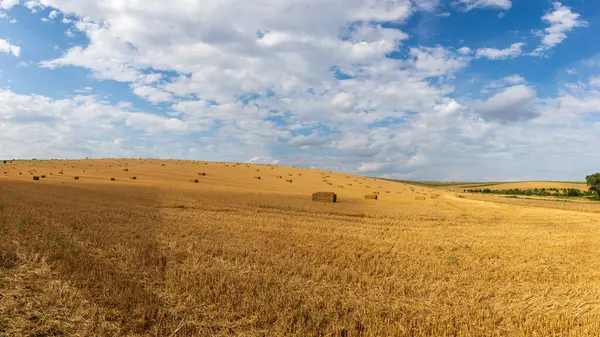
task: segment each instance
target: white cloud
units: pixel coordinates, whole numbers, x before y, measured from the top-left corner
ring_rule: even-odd
[[[512,6],[511,0],[456,0],[453,4],[467,11],[478,8],[486,8],[506,10],[510,9]]]
[[[2,91],[0,109],[2,140],[0,149],[11,149],[11,156],[147,156],[239,161],[251,158],[256,162],[317,167],[407,178],[438,179],[449,177],[480,179],[487,177],[522,177],[523,167],[536,168],[552,167],[563,174],[574,169],[551,164],[559,158],[577,161],[579,153],[564,154],[564,149],[599,146],[599,131],[582,123],[582,116],[597,118],[597,91],[583,83],[577,93],[563,93],[557,98],[538,99],[534,89],[517,73],[497,80],[489,99],[466,99],[453,90],[463,83],[454,80],[475,56],[502,59],[521,55],[522,42],[504,50],[418,45],[402,30],[382,27],[377,20],[394,20],[397,27],[419,10],[432,11],[426,14],[435,18],[438,1],[380,0],[304,0],[300,3],[276,0],[167,1],[131,1],[124,7],[120,1],[43,0],[44,7],[68,15],[69,31],[87,39],[85,45],[73,46],[59,57],[39,64],[50,69],[73,66],[88,69],[94,79],[120,81],[136,96],[155,104],[156,113],[145,112],[128,102],[110,103],[92,94],[102,90],[81,89],[78,96],[60,99]],[[510,8],[510,1],[461,1],[464,8]],[[546,127],[549,123],[555,129],[550,143]],[[397,59],[386,58],[389,53],[403,56]],[[42,8],[36,2],[27,6],[36,9]],[[23,139],[22,134],[32,134],[31,139]]]
[[[470,104],[475,113],[480,115],[485,119],[489,120],[508,121],[513,121],[533,118],[536,114],[532,109],[531,104],[536,96],[535,90],[526,85],[516,85],[505,89],[486,100],[476,100]]]
[[[580,14],[572,12],[570,8],[562,5],[559,1],[553,3],[554,10],[547,13],[541,19],[550,26],[544,29],[544,31],[540,34],[542,38],[541,45],[532,52],[532,55],[539,55],[564,41],[567,37],[566,33],[578,27],[587,27],[588,23],[580,18]]]
[[[55,10],[53,10],[49,13],[48,18],[51,20],[55,20],[53,19],[57,18],[59,13]]]
[[[357,172],[372,172],[379,171],[386,168],[390,166],[390,164],[388,163],[374,162],[366,162],[368,163],[363,163],[357,168]]]
[[[412,167],[417,166],[421,166],[427,163],[428,159],[428,158],[422,155],[420,155],[418,154],[413,156],[408,160],[407,165],[407,166]]]
[[[20,0],[4,0],[0,1],[0,9],[6,10],[10,10],[13,7],[18,4]]]
[[[589,83],[591,86],[600,87],[600,76],[594,76],[589,78]]]
[[[0,90],[0,117],[2,121],[0,127],[3,137],[1,151],[1,156],[20,157],[58,157],[73,156],[80,157],[84,154],[91,154],[95,156],[110,156],[131,154],[133,144],[141,139],[153,140],[158,151],[164,150],[163,155],[168,157],[169,146],[163,136],[168,133],[171,141],[176,140],[187,143],[184,138],[178,138],[177,133],[183,135],[206,129],[209,125],[190,119],[183,120],[158,116],[150,113],[129,111],[104,101],[95,96],[83,95],[58,100],[43,96],[33,95],[20,95],[8,90]],[[114,144],[110,139],[123,138],[123,134],[128,141]],[[182,149],[171,149],[177,153]],[[29,137],[22,137],[25,133]]]
[[[526,81],[523,77],[517,74],[513,74],[504,78],[504,82],[510,84],[518,84],[525,83]]]
[[[509,48],[504,49],[488,48],[481,48],[476,51],[476,58],[487,58],[491,60],[503,60],[517,57],[522,54],[522,47],[527,44],[520,42],[512,44]]]
[[[9,42],[7,40],[1,39],[0,40],[0,52],[11,54],[16,57],[19,57],[20,55],[21,48],[19,46],[13,45]]]
[[[172,95],[165,91],[151,86],[142,86],[133,86],[133,93],[141,98],[146,100],[152,103],[157,103],[168,102],[172,100]]]
[[[435,47],[431,47],[411,48],[409,52],[412,58],[413,64],[416,69],[426,77],[436,76],[440,76],[453,73],[465,67],[468,63],[468,58],[460,57],[450,51],[440,46]]]
[[[468,47],[462,47],[458,49],[458,51],[460,54],[467,55],[471,53],[471,49]]]

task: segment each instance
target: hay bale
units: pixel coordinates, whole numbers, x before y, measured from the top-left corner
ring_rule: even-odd
[[[116,178],[113,177],[109,180],[113,181],[116,181]]]
[[[339,188],[344,188],[344,186],[342,185],[338,185]]]
[[[288,173],[288,176],[292,176],[294,175],[290,173],[289,175]]]
[[[206,173],[205,172],[201,172],[197,174],[200,176],[206,176]]]
[[[337,196],[335,193],[331,192],[317,192],[312,194],[312,201],[325,202],[333,202],[333,203],[337,202]]]
[[[374,192],[372,193],[376,195],[377,195],[380,193],[376,191]]]
[[[137,177],[136,176],[132,176],[131,179],[133,180],[137,180]]]
[[[195,183],[199,183],[199,180],[197,179],[191,179],[191,182]]]
[[[126,168],[124,169],[122,170],[126,172],[128,171],[128,168]]]
[[[424,196],[417,196],[416,195],[415,200],[426,200],[426,197]]]
[[[329,182],[328,185],[332,185],[333,184]]]
[[[260,180],[262,178],[259,176],[255,176],[254,179],[256,179]]]
[[[46,178],[46,175],[42,175],[41,178],[44,179]]]
[[[33,176],[33,180],[36,181],[40,180],[39,176]]]
[[[75,180],[79,180],[79,176],[75,176],[74,179]]]
[[[385,193],[390,193],[390,191],[385,191]]]
[[[291,181],[293,180],[289,179],[287,180],[286,181],[286,182],[291,183],[293,182]]]
[[[372,195],[365,195],[364,197],[365,199],[378,200],[378,195],[370,194]]]

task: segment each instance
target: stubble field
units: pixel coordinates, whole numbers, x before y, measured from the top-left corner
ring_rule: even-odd
[[[552,208],[552,202],[533,205],[479,200],[451,192],[319,170],[226,163],[149,160],[108,160],[13,162],[0,167],[0,335],[13,336],[483,336],[599,336],[600,330],[600,217],[594,204],[578,211]],[[337,192],[339,203],[313,203],[309,194],[319,191]],[[379,192],[379,200],[364,200],[364,195]]]

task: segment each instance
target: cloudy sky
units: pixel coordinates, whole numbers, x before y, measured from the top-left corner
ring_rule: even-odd
[[[347,0],[0,0],[0,158],[144,157],[253,162],[314,167],[392,178],[430,180],[524,180],[533,179],[580,180],[600,167],[600,0],[575,0]]]

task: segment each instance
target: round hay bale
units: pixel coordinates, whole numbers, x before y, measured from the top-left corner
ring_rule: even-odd
[[[133,180],[137,180],[137,177],[136,176],[132,176],[131,179]]]
[[[374,192],[372,193],[376,195],[377,195],[380,193],[376,191]]]
[[[197,174],[200,176],[204,176],[207,174],[205,172],[201,172]]]
[[[39,176],[33,176],[33,180],[36,181],[40,180]]]
[[[44,179],[46,178],[46,175],[41,175],[41,178]]]
[[[331,192],[317,192],[312,194],[312,201],[325,202],[333,202],[333,203],[337,202],[337,196],[335,193]]]
[[[377,200],[378,200],[378,195],[370,194],[372,195],[366,195],[365,194],[364,199]]]
[[[79,176],[75,176],[74,179],[75,180],[79,180],[80,179]]]
[[[128,170],[128,168],[124,168],[123,171],[127,172]]]
[[[113,177],[109,180],[112,181],[116,181],[116,178]]]
[[[416,195],[415,200],[426,200],[426,197],[424,196],[417,196]]]
[[[260,180],[262,178],[259,176],[255,176],[254,179]]]
[[[286,182],[290,183],[294,182],[290,179],[286,180]]]

